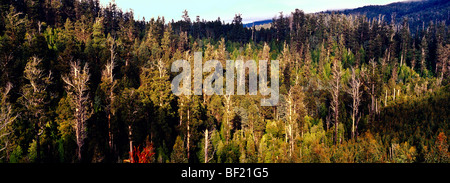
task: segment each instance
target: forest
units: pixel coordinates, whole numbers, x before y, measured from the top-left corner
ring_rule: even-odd
[[[114,2],[102,7],[98,0],[0,0],[0,163],[248,163],[450,163],[450,109],[450,32],[447,17],[427,21],[412,27],[407,17],[365,16],[335,12],[308,14],[299,9],[275,16],[269,28],[243,27],[242,14],[236,14],[231,24],[221,20],[207,21],[198,16],[191,18],[188,11],[180,12],[181,21],[166,20],[162,17],[136,20],[132,10],[124,12]],[[170,65],[177,60],[186,60],[193,64],[194,52],[202,52],[204,61],[215,59],[223,63],[227,60],[280,60],[280,96],[278,105],[269,107],[259,105],[263,95],[207,95],[175,96],[171,90],[171,80],[180,73],[171,72]],[[250,80],[246,72],[246,84]]]

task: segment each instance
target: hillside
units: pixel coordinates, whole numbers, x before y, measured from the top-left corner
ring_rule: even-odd
[[[384,16],[385,21],[390,22],[394,16],[396,23],[401,23],[404,18],[408,18],[411,28],[415,28],[418,26],[422,26],[422,21],[427,25],[431,21],[435,22],[436,20],[441,21],[445,20],[448,23],[450,16],[450,1],[444,0],[423,0],[421,1],[417,1],[401,2],[393,3],[386,5],[379,5],[365,6],[360,8],[343,10],[337,12],[343,13],[347,15],[366,15],[369,19],[376,18],[380,15]],[[331,13],[331,11],[327,11],[326,13]]]
[[[334,12],[342,13],[346,15],[364,15],[370,19],[375,18],[379,18],[380,14],[386,22],[391,22],[393,16],[397,24],[401,24],[404,18],[408,18],[410,27],[414,29],[413,32],[419,26],[423,26],[423,22],[427,26],[430,21],[436,22],[437,21],[444,21],[449,22],[450,18],[450,1],[442,0],[415,0],[417,1],[399,2],[393,3],[385,5],[371,5],[353,9],[348,9],[335,11],[331,11],[319,12],[330,14]],[[259,25],[270,24],[274,20],[271,19],[258,21],[252,23],[244,24],[244,27],[250,27]]]
[[[135,20],[133,12],[124,12],[113,3],[103,7],[95,0],[34,1],[2,0],[0,7],[0,163],[219,163],[404,163],[409,162],[450,163],[449,143],[450,131],[449,119],[450,79],[450,46],[449,27],[442,21],[428,25],[418,34],[414,34],[405,26],[393,26],[385,20],[373,21],[361,16],[340,14],[306,14],[297,8],[289,17],[277,16],[269,29],[244,29],[241,15],[237,13],[231,24],[220,21],[192,21],[187,11],[183,12],[183,20],[166,22],[164,17],[147,20]],[[444,5],[422,5],[424,13],[435,7],[438,13],[447,11]],[[260,91],[252,92],[256,83]]]

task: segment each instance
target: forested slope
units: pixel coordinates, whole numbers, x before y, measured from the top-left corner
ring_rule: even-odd
[[[288,16],[280,14],[269,28],[256,29],[243,27],[241,15],[236,15],[232,23],[224,24],[221,20],[205,21],[200,18],[191,19],[188,11],[180,12],[181,21],[167,22],[163,17],[147,20],[135,20],[132,12],[124,12],[113,3],[102,8],[96,0],[73,0],[51,1],[29,0],[2,0],[0,4],[0,162],[126,162],[161,163],[284,162],[449,162],[449,132],[448,117],[450,34],[445,21],[438,19],[417,30],[406,21],[396,24],[390,21],[360,15],[330,14],[325,13],[307,14],[297,9]],[[202,52],[204,62],[215,59],[222,63],[228,60],[280,60],[280,99],[277,106],[267,107],[261,105],[262,95],[211,95],[175,96],[171,90],[171,82],[180,72],[171,72],[171,64],[177,60],[185,60],[193,65],[195,52]]]

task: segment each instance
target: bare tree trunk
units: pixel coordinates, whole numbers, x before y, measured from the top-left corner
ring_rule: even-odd
[[[77,148],[77,157],[79,162],[83,161],[82,160],[82,147],[83,145],[81,131],[81,120],[77,120],[76,128],[76,132]]]
[[[183,125],[182,124],[183,116],[183,110],[180,110],[180,117],[179,126]],[[180,108],[184,107],[183,106],[183,102],[180,103]]]
[[[206,130],[205,135],[205,153],[204,151],[205,155],[205,163],[208,163],[208,149],[209,143],[208,130]]]
[[[132,132],[132,126],[130,125],[128,125],[129,135],[128,133],[129,145],[130,151],[129,155],[130,161],[131,163],[135,163],[135,161],[133,155],[134,154],[133,147]]]
[[[107,108],[108,130],[108,141],[111,155],[112,154],[114,154],[114,146],[113,135],[111,127],[111,112],[112,104],[114,101],[114,90],[116,83],[114,79],[113,71],[115,66],[115,58],[116,54],[115,53],[116,43],[114,38],[107,39],[111,45],[109,50],[110,52],[110,62],[106,64],[106,68],[102,72],[102,82],[106,82],[109,83],[108,88],[106,88],[106,91],[109,96],[107,96],[107,100],[109,103],[107,104]]]
[[[374,59],[373,58],[370,61],[371,66],[372,64],[372,73],[370,79],[371,77],[370,85],[371,83],[371,90],[370,94],[371,98],[371,104],[369,112],[370,112],[369,117],[369,121],[373,121],[374,120],[374,116],[375,98],[375,75],[376,63]],[[388,53],[388,61],[389,59],[390,53]],[[386,59],[383,59],[383,61],[384,63]],[[383,66],[385,64],[382,64],[382,68]]]
[[[384,102],[386,108],[387,105],[387,91],[386,89],[385,97],[385,101]]]
[[[41,162],[40,146],[40,141],[39,128],[38,121],[36,124],[35,122],[35,127],[36,143],[36,152],[37,158],[36,162],[39,163]],[[35,119],[39,120],[39,118],[37,118]]]
[[[338,132],[338,127],[339,123],[338,118],[339,114],[339,110],[337,106],[338,106],[338,99],[336,99],[335,103],[336,107],[335,114],[334,113],[335,129],[335,133],[334,144],[337,144]]]
[[[331,106],[334,113],[335,131],[334,145],[338,143],[338,133],[339,127],[338,129],[339,123],[338,119],[339,115],[339,94],[341,86],[340,85],[341,79],[341,75],[342,75],[339,62],[335,59],[333,62],[333,77],[331,85],[332,102],[332,106]]]
[[[293,145],[292,131],[293,117],[294,113],[293,108],[294,103],[292,93],[292,88],[288,94],[288,102],[287,100],[289,111],[289,115],[288,122],[287,126],[288,126],[286,130],[287,130],[286,135],[287,133],[286,142],[288,138],[289,139],[289,143],[290,147],[289,151],[289,155],[292,159]]]
[[[231,102],[231,95],[224,95],[225,100],[226,116],[226,122],[225,126],[226,130],[226,140],[227,144],[230,137],[231,123],[230,125],[231,105],[232,105]]]
[[[358,133],[356,131],[359,119],[359,111],[360,99],[362,94],[360,90],[361,84],[361,79],[357,76],[355,71],[353,67],[352,69],[352,72],[349,89],[347,92],[348,93],[352,96],[353,101],[352,106],[352,132],[351,130],[352,139],[354,139],[356,135],[354,134]],[[363,70],[360,74],[364,75],[364,71]]]
[[[13,114],[13,112],[11,104],[7,101],[8,95],[12,87],[12,84],[8,82],[5,88],[4,89],[0,89],[0,140],[2,143],[0,148],[0,152],[5,151],[6,151],[6,156],[0,156],[0,159],[7,158],[9,157],[9,153],[7,150],[9,138],[7,137],[11,134],[6,130],[17,117],[17,115]]]
[[[187,116],[187,157],[189,161],[190,158],[190,126],[189,128],[190,122],[190,110],[188,107]]]
[[[111,114],[112,113],[108,112],[108,117],[107,115],[108,123],[108,142],[110,150],[111,155],[112,154],[115,154],[115,150],[113,146],[113,136],[111,124]]]
[[[352,125],[351,138],[354,139],[355,137],[355,114],[352,114]]]
[[[292,123],[289,127],[289,132],[290,140],[289,138],[290,142],[290,150],[289,155],[292,159],[292,153],[294,149],[294,143],[293,132]]]

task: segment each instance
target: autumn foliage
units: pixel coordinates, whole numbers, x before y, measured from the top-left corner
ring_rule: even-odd
[[[143,147],[141,151],[139,145],[138,147],[134,147],[133,152],[131,163],[151,163],[155,154],[153,151],[154,151],[153,145],[151,143],[150,145]]]

